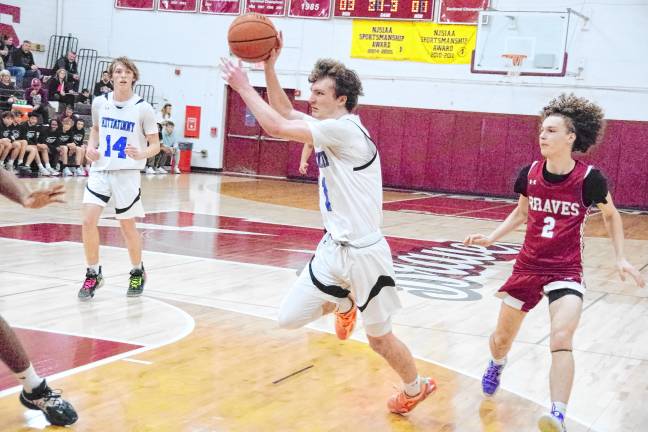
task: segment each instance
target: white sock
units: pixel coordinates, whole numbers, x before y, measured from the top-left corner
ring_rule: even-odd
[[[38,163],[38,165],[39,169],[44,170],[45,168],[42,163]]]
[[[97,273],[98,275],[100,266],[98,263],[93,265],[88,265],[88,268],[92,270],[96,273]]]
[[[566,413],[567,406],[565,403],[559,402],[552,402],[552,412],[555,411],[556,411],[560,412],[563,416],[564,417]]]
[[[506,364],[507,362],[507,358],[505,357],[501,358],[503,359],[498,359],[492,358],[492,360],[494,364],[502,366]]]
[[[341,313],[345,313],[349,312],[352,308],[353,306],[353,302],[349,297],[345,297],[338,302],[337,310]]]
[[[18,165],[23,165],[23,161],[22,159],[18,159],[17,164]]]
[[[48,163],[44,166],[48,169],[51,170],[52,168],[50,164],[51,163]]]
[[[133,266],[132,270],[143,270],[143,262],[139,262],[141,263],[138,265]]]
[[[405,393],[409,396],[415,396],[420,393],[421,389],[420,375],[419,377],[418,373],[414,381],[410,383],[405,383],[404,389]]]
[[[33,389],[37,387],[42,383],[43,379],[38,376],[34,369],[32,364],[30,363],[29,367],[25,370],[16,374],[17,378],[23,386],[26,392],[31,393]]]
[[[13,167],[13,163],[14,161],[10,159],[10,160],[7,161],[7,165],[5,166],[9,167]]]

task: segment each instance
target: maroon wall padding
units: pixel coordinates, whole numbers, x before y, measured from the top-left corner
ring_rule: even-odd
[[[401,150],[404,145],[404,130],[403,123],[408,116],[407,110],[395,110],[386,108],[381,110],[380,125],[379,131],[376,137],[377,144],[380,152],[384,185],[398,187],[403,184],[400,180],[401,162]]]
[[[624,124],[621,136],[621,141],[619,149],[619,167],[616,186],[613,198],[616,203],[621,203],[631,206],[639,206],[643,207],[648,206],[648,202],[646,199],[646,190],[648,187],[648,164],[646,156],[646,151],[648,140],[648,127],[644,124],[637,122],[628,123]]]
[[[411,110],[405,118],[403,125],[403,144],[401,148],[401,163],[399,176],[401,184],[409,184],[413,188],[423,188],[425,183],[426,167],[425,161],[427,157],[428,143],[428,132],[431,126],[428,120],[428,113],[424,110]]]
[[[481,142],[478,167],[478,181],[475,187],[475,191],[481,193],[486,193],[488,192],[501,195],[506,195],[510,193],[510,173],[501,168],[507,157],[507,148],[508,126],[509,120],[504,116],[490,116],[483,118],[481,126]]]
[[[539,118],[535,116],[507,114],[479,113],[376,106],[358,107],[358,113],[380,150],[384,185],[408,189],[514,197],[513,184],[520,169],[541,157],[538,144]],[[600,168],[606,176],[617,205],[648,209],[648,165],[645,154],[648,146],[648,122],[609,120],[604,140],[586,156],[575,156]],[[289,143],[284,152],[277,152],[278,161],[274,161],[271,149],[266,156],[262,151],[261,164],[276,174],[285,161],[285,173],[288,177],[313,180],[317,178],[317,168],[311,156],[308,175],[300,176],[298,169],[302,146],[296,143]],[[245,166],[248,152],[242,147],[237,147],[236,159],[243,159],[239,165]],[[307,103],[298,100],[295,104],[297,109],[307,112]]]

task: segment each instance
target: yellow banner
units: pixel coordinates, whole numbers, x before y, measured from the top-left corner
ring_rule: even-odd
[[[351,49],[351,57],[360,58],[403,61],[410,61],[443,64],[470,64],[471,54],[475,47],[477,26],[467,25],[447,25],[424,22],[359,20],[354,20]]]

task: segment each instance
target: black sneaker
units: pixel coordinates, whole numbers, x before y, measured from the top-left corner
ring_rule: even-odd
[[[62,399],[60,391],[53,391],[47,384],[45,379],[38,387],[33,389],[31,393],[27,393],[24,389],[21,393],[19,399],[22,405],[33,410],[39,410],[43,412],[46,418],[52,425],[61,426],[65,426],[70,425],[76,422],[78,418],[76,411],[70,403]]]
[[[93,298],[96,289],[100,288],[103,283],[103,278],[101,270],[101,266],[99,266],[99,273],[95,272],[93,269],[89,268],[87,270],[85,279],[83,285],[78,294],[78,298],[83,301],[89,300]]]
[[[146,274],[142,263],[142,269],[133,269],[130,271],[129,284],[127,295],[129,297],[137,297],[142,295],[146,279]]]

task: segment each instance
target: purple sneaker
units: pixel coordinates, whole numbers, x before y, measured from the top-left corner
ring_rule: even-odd
[[[566,428],[564,424],[564,415],[560,412],[554,409],[552,409],[551,413],[545,414],[538,419],[538,427],[541,432],[566,432]]]
[[[500,383],[500,376],[503,369],[505,365],[497,365],[491,359],[487,368],[482,378],[482,389],[485,396],[493,396],[496,392],[499,387]]]

